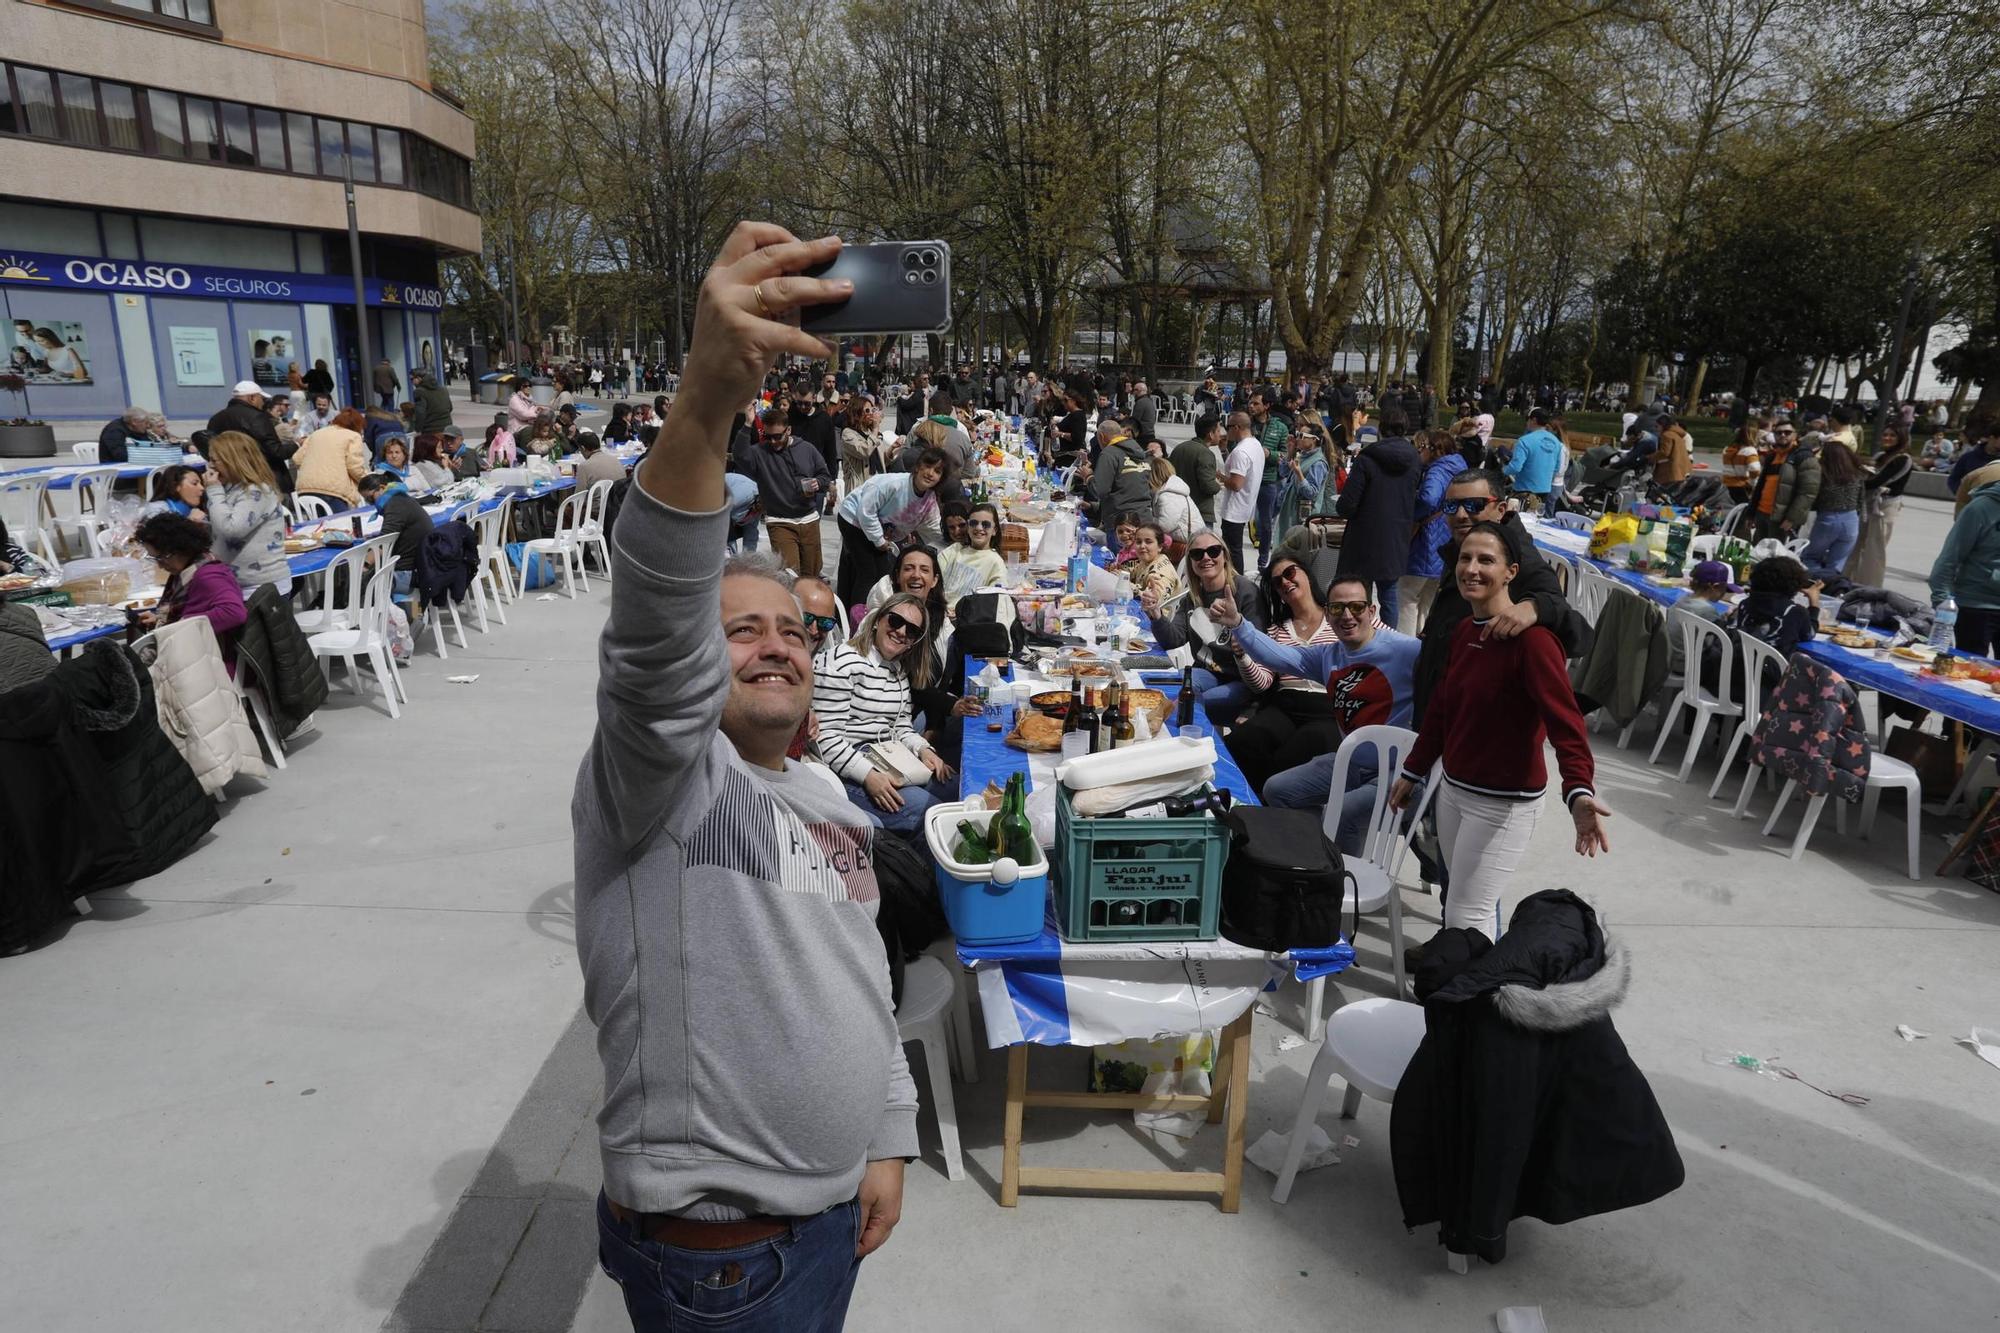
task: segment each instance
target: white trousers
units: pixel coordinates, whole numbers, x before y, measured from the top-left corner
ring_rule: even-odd
[[[1437,796],[1438,833],[1450,881],[1443,916],[1445,927],[1476,929],[1496,940],[1501,928],[1497,917],[1502,893],[1529,845],[1543,800],[1511,800],[1469,792],[1446,781]]]

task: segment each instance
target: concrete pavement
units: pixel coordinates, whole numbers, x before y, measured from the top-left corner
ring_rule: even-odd
[[[239,780],[215,834],[166,875],[104,895],[41,949],[0,961],[0,1174],[10,1182],[0,1233],[11,1279],[6,1327],[28,1330],[613,1330],[626,1327],[615,1289],[593,1266],[595,1062],[571,939],[568,792],[592,723],[593,650],[607,589],[596,580],[589,595],[517,604],[511,621],[440,663],[425,640],[400,722],[371,695],[336,692],[314,735],[267,784]],[[1569,851],[1560,809],[1548,806],[1511,900],[1536,887],[1570,886],[1595,901],[1633,950],[1635,985],[1615,1021],[1677,1129],[1689,1183],[1654,1206],[1557,1228],[1518,1222],[1505,1265],[1449,1275],[1431,1234],[1403,1232],[1388,1166],[1388,1108],[1370,1102],[1345,1126],[1328,1097],[1322,1125],[1361,1141],[1272,1205],[1269,1176],[1248,1167],[1241,1215],[1197,1201],[1025,1197],[1013,1211],[996,1206],[1003,1060],[988,1051],[980,1084],[955,1088],[970,1178],[944,1181],[928,1112],[896,1237],[862,1272],[851,1329],[1210,1328],[1481,1329],[1503,1305],[1542,1304],[1552,1330],[1991,1328],[2000,1309],[1999,1072],[1949,1041],[1975,1024],[2000,1028],[2000,898],[1958,880],[1909,881],[1900,871],[1901,803],[1889,800],[1868,843],[1823,826],[1800,862],[1704,797],[1712,757],[1687,787],[1643,761],[1651,725],[1626,753],[1596,736],[1613,854],[1587,863]],[[1154,1143],[1119,1116],[1042,1111],[1027,1122],[1031,1161],[1111,1167],[1216,1162],[1220,1133]],[[1249,1134],[1288,1126],[1312,1051],[1278,1046],[1298,1021],[1295,987],[1256,1021]],[[1820,1088],[1869,1096],[1864,1108],[1708,1061],[1733,1049],[1780,1058]],[[1910,503],[1890,557],[1906,577],[1927,567],[1943,518]],[[1371,920],[1344,996],[1386,992],[1385,941]],[[1084,1077],[1080,1052],[1039,1053],[1037,1082]],[[1407,894],[1412,934],[1435,924],[1435,899]],[[1943,826],[1927,820],[1926,859],[1943,852]],[[1934,1035],[1906,1044],[1897,1022]]]

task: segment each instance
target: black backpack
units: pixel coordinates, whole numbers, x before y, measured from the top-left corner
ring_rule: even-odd
[[[1313,811],[1237,805],[1222,815],[1231,829],[1231,846],[1222,877],[1220,934],[1239,944],[1272,952],[1333,946],[1341,939],[1341,914],[1349,876],[1340,849],[1325,835],[1321,815]]]
[[[1025,627],[1018,618],[1012,595],[996,592],[975,592],[963,596],[958,603],[955,619],[954,646],[967,658],[1010,657],[1023,646]]]

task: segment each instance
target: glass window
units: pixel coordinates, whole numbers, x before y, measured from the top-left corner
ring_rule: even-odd
[[[15,81],[28,133],[53,139],[59,137],[53,84],[49,75],[44,71],[15,67]]]
[[[319,119],[316,123],[321,173],[329,176],[340,177],[344,175],[345,144],[342,124],[338,121]]]
[[[224,161],[233,165],[250,166],[256,162],[250,113],[247,107],[234,103],[222,103],[220,109],[223,134]]]
[[[258,165],[266,169],[282,171],[286,169],[286,151],[281,115],[276,111],[259,108],[253,110]]]
[[[390,185],[403,185],[405,181],[402,141],[399,131],[379,127],[376,131],[378,155],[378,171],[381,182]]]
[[[60,74],[57,79],[63,107],[64,139],[79,146],[94,147],[101,146],[103,139],[102,127],[97,108],[94,82],[88,77],[70,74]]]
[[[175,93],[154,89],[147,92],[148,111],[152,130],[155,154],[164,157],[181,158],[186,156],[185,136],[183,131],[180,98]]]
[[[158,12],[166,16],[186,19],[187,15],[184,0],[155,0]]]
[[[316,174],[315,138],[311,116],[298,113],[287,113],[285,117],[286,134],[290,158],[290,169],[294,172],[305,174]]]
[[[143,146],[140,131],[136,98],[132,89],[127,85],[103,82],[97,85],[103,112],[107,146],[128,151],[141,151]]]
[[[25,127],[19,114],[11,92],[11,84],[5,64],[0,64],[0,133],[25,133]]]
[[[376,179],[374,142],[371,126],[349,122],[348,130],[350,154],[352,158],[354,176],[357,181],[372,181]]]
[[[188,156],[196,161],[212,161],[218,157],[219,136],[214,103],[206,99],[186,97],[183,102],[186,117]]]
[[[185,0],[186,17],[192,21],[204,24],[213,24],[212,10],[210,0]]]

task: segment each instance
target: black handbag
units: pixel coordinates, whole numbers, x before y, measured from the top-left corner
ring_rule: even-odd
[[[1231,831],[1231,850],[1224,868],[1220,912],[1220,934],[1236,943],[1272,952],[1332,946],[1340,941],[1342,908],[1349,879],[1340,850],[1324,833],[1321,814],[1311,811],[1239,805],[1222,814]]]
[[[955,617],[954,642],[967,658],[1010,657],[1022,648],[1027,627],[1018,619],[1013,598],[1006,593],[974,592],[960,598]]]

